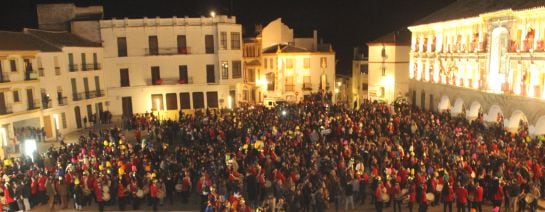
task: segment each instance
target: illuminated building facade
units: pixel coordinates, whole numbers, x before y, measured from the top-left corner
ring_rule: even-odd
[[[312,38],[295,38],[292,31],[294,30],[285,25],[279,17],[264,27],[257,39],[261,44],[261,53],[259,63],[254,63],[262,67],[256,69],[256,95],[259,103],[266,98],[279,99],[292,102],[296,102],[300,101],[308,95],[312,93],[323,91],[333,94],[335,81],[335,53],[329,44],[318,43],[317,33],[315,30]]]
[[[410,41],[411,34],[406,30],[402,30],[386,34],[368,43],[369,50],[368,67],[368,83],[369,89],[368,96],[370,100],[376,100],[383,101],[387,103],[391,103],[400,97],[406,97],[408,90],[409,83],[408,72]]]
[[[85,126],[84,119],[89,120],[86,126],[90,126],[90,117],[105,110],[104,106],[106,101],[103,85],[103,74],[101,66],[102,56],[102,48],[100,43],[90,41],[66,32],[56,32],[30,29],[26,29],[22,32],[0,32],[0,144],[1,148],[0,157],[13,153],[18,153],[16,146],[23,143],[30,133],[20,129],[29,127],[38,129],[44,128],[46,139],[52,139],[60,133],[69,133]]]
[[[114,115],[129,115],[135,113],[143,113],[153,111],[164,111],[165,117],[174,118],[178,115],[178,110],[186,110],[212,108],[235,108],[242,96],[242,56],[241,25],[236,23],[236,17],[220,16],[192,18],[152,18],[100,20],[100,30],[104,47],[105,69],[109,70],[110,75],[106,82],[110,99],[110,109]]]
[[[357,105],[361,104],[363,100],[368,99],[368,88],[369,90],[368,78],[369,70],[368,59],[365,55],[363,48],[354,48],[354,52],[352,64],[352,75],[350,80],[351,82],[351,88],[349,102],[353,104],[355,101]]]
[[[426,109],[441,111],[448,110],[455,115],[461,114],[471,119],[477,118],[480,113],[485,120],[492,122],[503,116],[505,121],[504,126],[509,129],[517,130],[520,120],[529,124],[531,133],[545,134],[545,111],[539,110],[545,106],[545,42],[545,1],[525,0],[476,1],[468,0],[460,0],[428,16],[409,28],[412,33],[409,72],[412,103]]]

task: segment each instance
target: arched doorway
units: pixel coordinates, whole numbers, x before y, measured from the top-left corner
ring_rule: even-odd
[[[489,60],[488,68],[489,66],[488,75],[488,89],[499,93],[502,89],[502,84],[505,83],[505,79],[504,75],[508,67],[506,56],[507,58],[508,39],[509,33],[507,29],[503,27],[498,27],[493,30],[492,35]]]
[[[453,115],[457,115],[463,112],[464,108],[464,102],[461,98],[457,98],[453,106],[451,113]]]
[[[443,96],[442,96],[440,101],[438,105],[438,108],[439,112],[442,112],[446,110],[450,109],[451,106],[449,97],[445,95]]]
[[[481,104],[479,102],[475,101],[470,105],[469,113],[468,111],[467,115],[467,118],[470,120],[472,120],[478,117],[479,113],[481,110]]]
[[[503,113],[499,105],[492,105],[489,109],[487,114],[485,120],[489,122],[497,122],[498,115],[502,115],[503,117]]]
[[[535,125],[534,132],[535,135],[545,135],[545,116],[541,116],[538,120]]]
[[[527,118],[525,114],[521,111],[519,110],[515,110],[509,119],[508,125],[505,127],[510,131],[514,131],[518,130],[520,122],[522,121],[527,123]]]

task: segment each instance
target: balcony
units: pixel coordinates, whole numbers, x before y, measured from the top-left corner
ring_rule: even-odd
[[[28,110],[32,110],[41,108],[40,107],[40,103],[39,105],[40,100],[39,99],[35,99],[31,102],[28,102]]]
[[[25,81],[33,80],[37,80],[38,78],[38,73],[35,71],[29,71],[25,72]]]
[[[7,72],[0,72],[0,83],[5,83],[10,82],[9,75],[9,73]]]
[[[55,75],[57,75],[57,76],[61,74],[61,72],[60,67],[56,66],[55,69]]]
[[[85,99],[89,99],[94,98],[94,92],[88,91],[86,91],[82,94],[84,94]]]
[[[84,71],[91,70],[93,69],[89,68],[91,64],[81,64],[81,70]]]
[[[8,104],[9,105],[0,105],[0,115],[5,115],[13,113],[12,106]]]
[[[104,90],[96,90],[95,93],[96,98],[97,97],[101,97],[105,96],[105,94]]]
[[[155,80],[148,78],[147,81],[149,82],[148,85],[167,85],[186,84],[193,84],[193,79],[192,77],[188,77],[187,81],[177,78],[162,78],[158,80],[153,81]]]
[[[76,64],[69,64],[69,67],[68,68],[70,72],[73,72],[78,71],[78,65]]]
[[[93,64],[92,65],[92,69],[96,71],[97,70],[103,69],[102,68],[100,63],[95,63]]]
[[[83,94],[85,93],[81,92],[83,93],[73,93],[73,101],[79,101],[83,99]]]
[[[169,55],[178,55],[191,54],[191,51],[189,47],[182,48],[176,47],[170,47],[166,48],[152,48],[154,49],[146,48],[145,50],[145,54],[146,56]]]
[[[58,105],[61,106],[67,105],[68,102],[67,97],[58,97]]]
[[[45,109],[52,108],[52,101],[48,100],[50,101],[46,101],[42,100],[42,108]]]

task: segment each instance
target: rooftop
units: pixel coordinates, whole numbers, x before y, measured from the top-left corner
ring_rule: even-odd
[[[24,29],[25,34],[28,34],[33,36],[59,48],[66,47],[101,47],[100,43],[93,42],[78,36],[77,35],[62,31],[63,32],[54,31],[50,31],[31,29]]]
[[[376,39],[370,42],[367,43],[369,44],[374,44],[378,43],[383,44],[406,45],[410,45],[411,41],[411,32],[405,29],[404,30],[391,32],[387,34],[383,35]]]
[[[28,34],[22,32],[18,32],[0,31],[0,50],[5,51],[33,51],[52,52],[56,52],[61,51],[59,48]]]
[[[541,7],[545,6],[545,0],[457,0],[449,5],[427,16],[413,24],[413,26],[421,25],[445,21],[466,18],[477,17],[481,14],[486,13],[502,10],[508,9],[519,10],[528,9],[537,7]]]

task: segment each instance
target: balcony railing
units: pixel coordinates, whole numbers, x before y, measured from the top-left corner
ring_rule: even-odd
[[[44,68],[43,67],[39,67],[38,70],[39,76],[42,76],[43,78],[44,74]]]
[[[76,64],[69,64],[69,68],[68,66],[70,72],[73,72],[78,71],[78,65]]]
[[[88,64],[84,63],[86,64],[81,64],[81,70],[83,71],[92,70],[90,67],[89,69],[89,65],[93,65],[92,64]]]
[[[104,90],[96,90],[95,93],[96,98],[97,97],[101,97],[105,96],[105,94]]]
[[[79,101],[83,99],[83,93],[75,93],[71,94],[73,95],[73,101]]]
[[[92,64],[93,71],[94,70],[100,70],[102,68],[100,63],[96,63]]]
[[[158,80],[153,81],[155,80],[148,78],[147,81],[149,82],[148,85],[167,85],[186,84],[193,84],[193,79],[192,77],[188,77],[187,81],[179,79],[180,78],[162,78]]]
[[[7,72],[0,72],[0,83],[5,83],[10,82],[9,75],[9,73]]]
[[[183,48],[181,47],[169,47],[167,48],[159,48],[153,49],[147,48],[145,49],[145,53],[147,56],[154,55],[176,55],[187,54],[191,54],[190,48],[188,47]]]
[[[84,93],[85,99],[89,99],[94,98],[94,92],[89,91],[85,91]]]
[[[193,84],[193,78],[191,77],[189,77],[185,79],[180,79],[178,80],[178,84]]]
[[[52,107],[52,101],[46,101],[42,100],[42,107],[43,109],[47,109]]]
[[[55,69],[55,75],[57,75],[57,76],[61,74],[61,72],[60,67],[56,66]]]
[[[12,108],[12,106],[8,104],[6,105],[0,105],[0,115],[4,115],[13,113]]]
[[[31,80],[37,80],[38,78],[38,73],[35,71],[28,71],[26,72],[25,73],[25,79],[26,81]]]
[[[67,97],[58,97],[58,105],[61,106],[67,105],[68,102]]]
[[[39,99],[35,99],[31,102],[28,102],[28,110],[32,110],[37,109],[40,107],[40,101]]]

